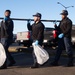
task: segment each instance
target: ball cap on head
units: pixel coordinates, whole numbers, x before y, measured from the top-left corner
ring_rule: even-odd
[[[60,15],[68,15],[68,11],[66,10],[62,10],[62,14],[61,12]]]
[[[42,17],[41,13],[35,13],[37,14],[33,15],[33,17],[36,16],[36,17],[40,17],[41,18]]]

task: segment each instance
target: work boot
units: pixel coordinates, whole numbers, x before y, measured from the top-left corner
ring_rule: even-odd
[[[53,62],[49,64],[52,66],[59,66],[58,62]]]
[[[75,65],[73,63],[69,63],[69,65],[68,63],[66,67],[71,67]]]
[[[73,61],[72,59],[71,61],[69,61],[66,67],[70,67],[74,66]]]
[[[69,55],[69,59],[68,62],[67,67],[71,67],[74,66],[73,61],[74,59],[72,55]]]
[[[32,69],[39,68],[40,65],[37,63],[36,63],[32,66],[31,67]]]
[[[3,66],[1,67],[0,68],[1,69],[7,69],[7,66]]]
[[[12,66],[17,62],[14,61],[12,62],[10,62],[8,66],[10,66],[8,67]]]
[[[7,66],[6,61],[0,68],[1,69],[7,69]]]

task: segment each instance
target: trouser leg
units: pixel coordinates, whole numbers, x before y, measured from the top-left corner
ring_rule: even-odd
[[[15,62],[12,56],[11,55],[11,54],[8,50],[8,49],[11,44],[11,42],[9,41],[12,41],[6,38],[2,38],[2,41],[1,41],[5,49],[6,54],[7,58],[10,62],[11,63]]]
[[[37,62],[37,60],[34,52],[34,50],[32,54],[33,56],[34,64],[38,63]]]
[[[58,42],[58,49],[57,49],[55,57],[54,62],[58,63],[59,60],[64,46],[64,42],[63,39],[59,39]]]
[[[2,68],[6,68],[7,66],[7,57],[4,63],[1,67]],[[1,38],[1,43],[4,47],[5,44],[5,40],[7,40],[5,38]]]
[[[73,57],[72,46],[71,39],[64,37],[64,41],[66,49],[66,51],[68,55],[68,60],[69,58],[68,63],[70,63],[68,64],[73,63]]]
[[[37,64],[37,60],[33,49],[33,56],[34,64]],[[42,42],[44,41],[39,41],[39,45],[42,46]]]

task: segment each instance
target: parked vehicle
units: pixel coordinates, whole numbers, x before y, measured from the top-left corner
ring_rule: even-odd
[[[75,44],[75,25],[73,25],[72,28],[72,44]]]
[[[15,43],[17,38],[17,35],[15,34],[13,34],[13,43]]]
[[[56,47],[57,46],[58,38],[57,30],[54,28],[50,28],[46,27],[44,31],[44,38],[43,45],[46,46],[55,46]],[[26,31],[24,32],[18,32],[17,35],[17,41],[19,44],[23,44],[25,46],[30,47],[32,44],[32,38],[31,37],[32,35],[30,31]],[[72,31],[72,44],[75,44],[75,26],[73,24]]]
[[[32,44],[31,32],[30,31],[27,31],[23,32],[18,32],[17,35],[17,42],[20,44],[24,44],[22,45],[26,46],[30,47]],[[53,37],[53,32],[54,28],[45,28],[44,33],[44,38],[43,45],[50,45],[51,41],[52,43]]]
[[[53,44],[54,38],[53,34],[54,28],[45,28],[44,33],[44,38],[43,45],[46,46],[51,46]]]
[[[32,46],[31,34],[31,32],[30,31],[26,31],[24,32],[18,32],[17,35],[17,40],[16,41],[20,44],[18,45],[23,44],[25,46],[30,47],[31,44]]]
[[[72,31],[71,35],[72,35],[71,39],[72,41],[72,45],[75,45],[75,25],[72,26]],[[58,41],[58,36],[57,31],[58,30],[54,29],[53,33],[55,41],[54,43]]]

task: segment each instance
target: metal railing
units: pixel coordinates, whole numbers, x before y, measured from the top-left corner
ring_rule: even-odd
[[[28,19],[16,18],[11,18],[12,20],[21,21],[35,21],[32,19]],[[60,22],[60,20],[42,20],[40,21],[47,22]],[[3,17],[0,17],[0,19],[3,19]]]

